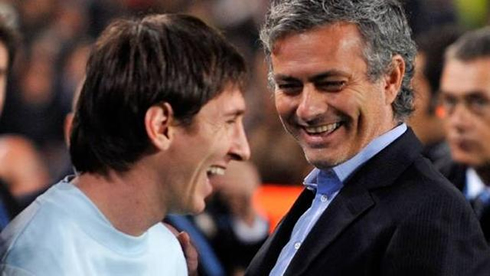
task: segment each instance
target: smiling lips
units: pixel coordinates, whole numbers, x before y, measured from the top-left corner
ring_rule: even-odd
[[[311,135],[320,134],[329,134],[331,133],[340,127],[341,123],[340,122],[336,122],[336,123],[319,126],[315,126],[303,127],[303,128],[307,133]]]

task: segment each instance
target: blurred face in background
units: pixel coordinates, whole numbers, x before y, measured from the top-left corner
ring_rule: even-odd
[[[9,59],[7,49],[4,43],[0,42],[0,116],[2,112],[5,99],[6,89]]]
[[[455,59],[449,59],[446,63],[441,81],[441,102],[446,112],[445,125],[447,132],[447,138],[451,149],[451,153],[455,161],[475,167],[481,167],[490,163],[490,62],[490,58],[482,58],[470,61],[462,61]]]
[[[424,74],[425,69],[427,65],[427,59],[425,53],[418,53],[415,62],[415,74],[413,80],[413,85],[415,93],[414,104],[415,111],[410,117],[408,122],[421,142],[427,145],[430,144],[439,142],[445,139],[445,133],[443,123],[439,117],[435,109],[437,107],[431,106],[433,103],[433,97],[437,97],[433,93],[430,86],[429,81]],[[430,109],[434,107],[434,111]]]

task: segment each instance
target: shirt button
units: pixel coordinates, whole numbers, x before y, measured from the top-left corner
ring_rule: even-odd
[[[322,195],[320,199],[321,199],[321,202],[326,202],[327,200],[328,199],[326,195]]]
[[[301,244],[300,242],[296,242],[294,245],[294,248],[297,250],[300,248]]]

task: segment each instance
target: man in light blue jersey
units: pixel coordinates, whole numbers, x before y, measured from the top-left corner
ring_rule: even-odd
[[[87,65],[86,78],[76,105],[69,143],[70,154],[76,173],[50,188],[10,223],[0,235],[0,271],[5,275],[184,275],[194,274],[195,263],[187,262],[178,240],[161,222],[168,213],[192,214],[200,212],[205,208],[205,197],[212,192],[211,179],[216,175],[223,174],[230,161],[247,159],[250,153],[242,122],[245,104],[241,89],[245,74],[245,63],[239,53],[216,31],[198,19],[189,15],[150,15],[140,19],[116,21],[105,30],[95,44]]]
[[[305,179],[305,189],[283,220],[255,257],[247,271],[247,275],[486,275],[490,258],[487,246],[474,214],[460,193],[432,167],[431,163],[421,155],[421,144],[404,122],[412,111],[413,92],[411,86],[416,49],[401,5],[394,0],[284,0],[273,2],[261,32],[261,37],[270,65],[276,107],[285,128],[300,144],[308,161],[316,167]]]

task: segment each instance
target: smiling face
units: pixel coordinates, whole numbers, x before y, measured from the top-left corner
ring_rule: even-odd
[[[275,99],[276,107],[286,130],[294,136],[302,147],[309,162],[319,168],[328,168],[344,162],[354,156],[372,140],[395,126],[391,104],[394,99],[393,92],[388,96],[385,76],[373,83],[367,77],[367,65],[362,55],[363,43],[360,33],[354,24],[344,23],[316,28],[303,33],[295,34],[279,39],[274,45],[271,57],[275,87]]]
[[[458,162],[476,167],[490,164],[490,147],[488,141],[490,141],[490,69],[490,58],[483,58],[465,62],[454,59],[449,59],[444,68],[441,83],[441,102],[446,111],[445,124],[447,132],[447,139],[449,143],[453,159]]]
[[[202,107],[198,114],[194,118],[191,126],[176,126],[172,151],[172,166],[169,170],[171,179],[169,188],[170,212],[187,213],[197,213],[203,211],[205,205],[204,200],[212,191],[211,183],[213,176],[223,174],[230,160],[245,160],[249,158],[250,152],[243,125],[243,116],[245,109],[245,102],[241,92],[235,87],[228,87],[225,91]]]

